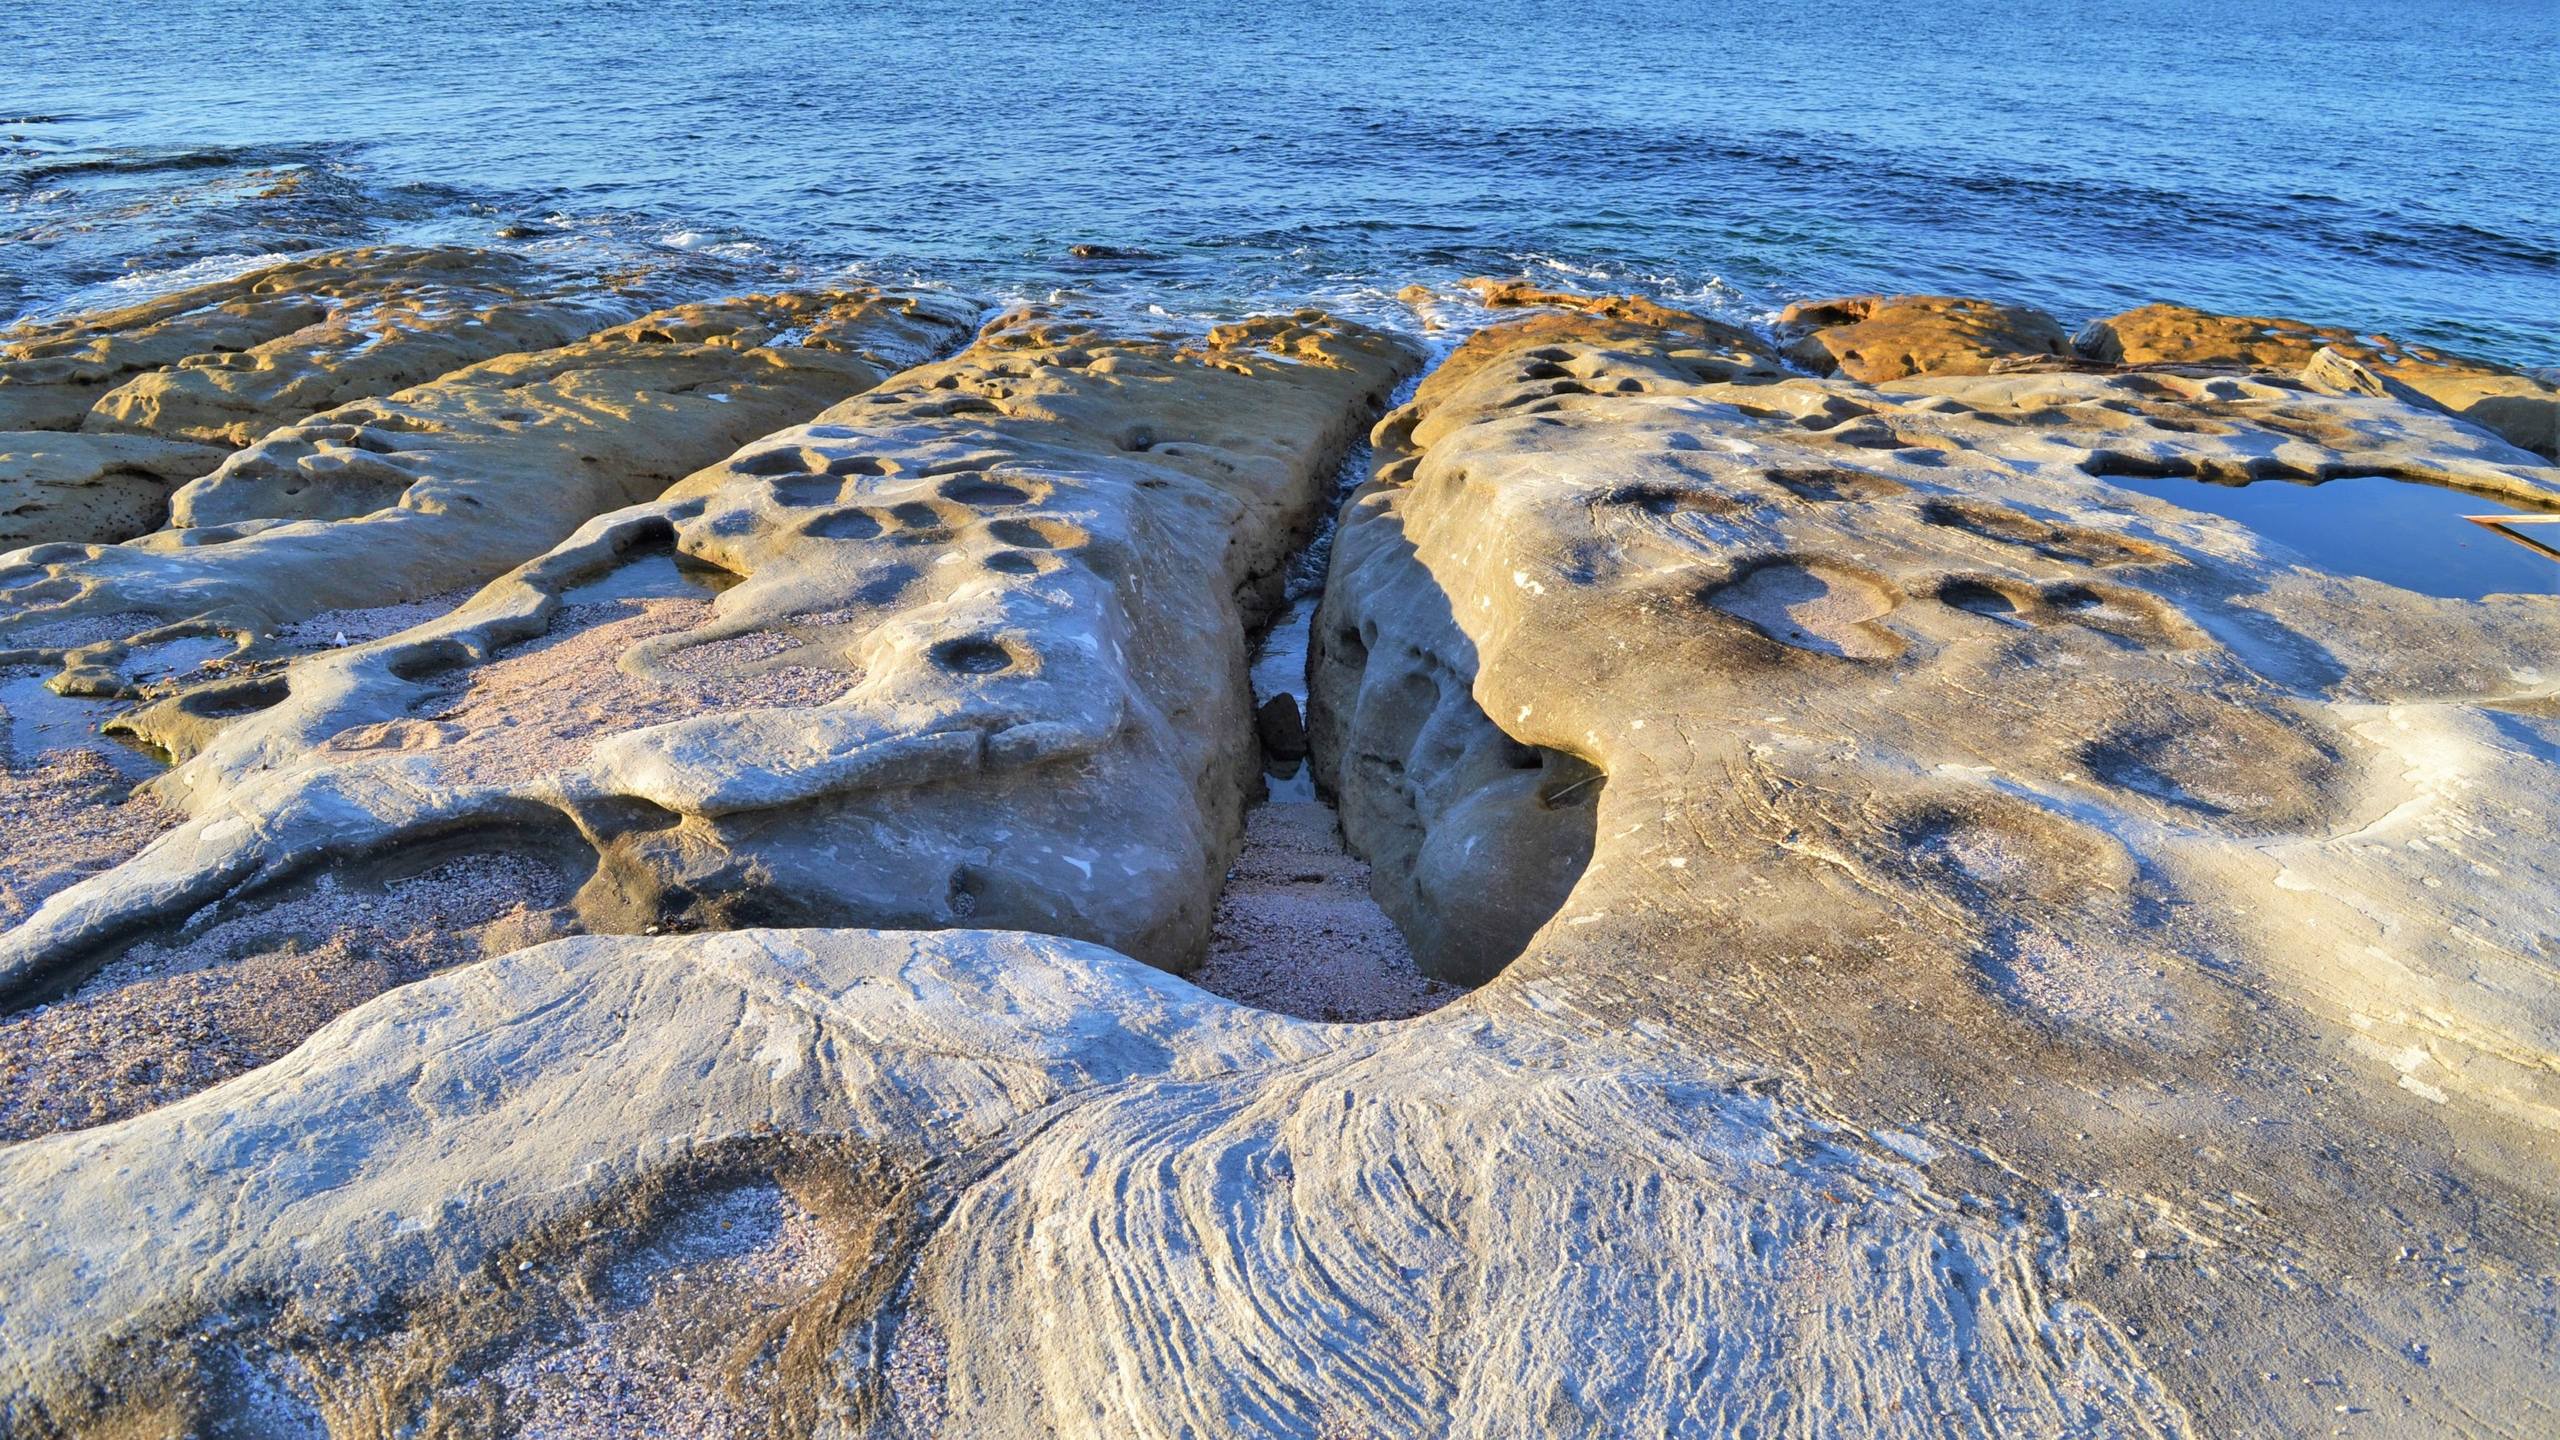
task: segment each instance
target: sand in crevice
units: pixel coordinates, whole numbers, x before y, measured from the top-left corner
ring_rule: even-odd
[[[96,725],[116,711],[114,704],[56,696],[45,688],[42,670],[19,668],[0,671],[0,928],[16,925],[53,894],[128,859],[184,820],[176,811],[133,792],[137,783],[158,771],[157,763],[97,733]]]
[[[1370,867],[1345,850],[1332,808],[1314,799],[1279,799],[1248,811],[1245,842],[1220,897],[1207,959],[1191,978],[1205,989],[1237,1002],[1316,1021],[1342,1022],[1402,1019],[1428,1012],[1467,992],[1420,974],[1402,936],[1369,892]]]

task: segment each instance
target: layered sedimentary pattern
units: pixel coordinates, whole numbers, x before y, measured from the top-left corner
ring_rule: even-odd
[[[1651,302],[1483,286],[1485,305],[1537,311],[1475,333],[1373,430],[1374,467],[1340,514],[1308,662],[1305,742],[1355,863],[1304,797],[1246,815],[1259,762],[1246,646],[1327,501],[1334,462],[1416,359],[1401,341],[1311,312],[1180,337],[1022,314],[929,361],[957,322],[915,299],[759,297],[665,314],[582,343],[678,357],[717,399],[645,421],[592,419],[575,449],[647,477],[513,529],[424,505],[413,545],[462,558],[321,588],[266,537],[344,546],[381,512],[377,457],[518,515],[532,500],[479,454],[480,376],[563,374],[513,356],[280,433],[190,491],[167,539],[17,557],[4,824],[83,838],[0,868],[0,977],[0,1215],[0,1428],[31,1434],[1364,1435],[2538,1433],[2557,1419],[2560,905],[2548,797],[2560,791],[2560,601],[2547,591],[2450,598],[2326,568],[2172,488],[2385,481],[2560,508],[2560,474],[2409,378],[2402,361],[2328,338],[2297,356],[2063,355],[2058,323],[1979,300],[1871,296],[1806,308],[1769,340]],[[1346,1026],[1253,925],[1301,913],[1374,947],[1341,893],[1364,878],[1419,969],[1387,1022]],[[719,430],[758,375],[833,374],[834,403]],[[131,792],[148,764],[89,733],[105,715],[178,764]],[[315,430],[426,436],[408,461]],[[1210,936],[1222,879],[1250,830],[1239,903]],[[681,478],[641,461],[678,442],[708,449]]]

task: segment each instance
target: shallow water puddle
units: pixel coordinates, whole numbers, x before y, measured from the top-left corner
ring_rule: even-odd
[[[46,687],[44,673],[31,669],[0,671],[0,748],[0,763],[29,767],[42,761],[49,753],[72,749],[90,749],[104,756],[125,779],[137,782],[152,777],[163,768],[159,761],[139,748],[102,733],[99,727],[124,709],[120,702],[61,696]]]
[[[1303,716],[1307,701],[1307,676],[1312,622],[1321,594],[1297,595],[1261,639],[1252,656],[1250,675],[1252,698],[1257,708],[1285,694]],[[1280,760],[1266,755],[1265,781],[1271,803],[1307,803],[1318,799],[1307,760]]]
[[[625,600],[706,599],[736,585],[741,577],[717,568],[689,562],[665,551],[653,551],[625,559],[606,572],[565,590],[560,597],[565,606],[591,605]]]
[[[2535,514],[2532,510],[2470,492],[2379,476],[2360,476],[2309,484],[2277,479],[2232,486],[2178,478],[2121,482],[2188,508],[2227,517],[2296,552],[2318,568],[2377,580],[2419,593],[2454,599],[2477,599],[2496,594],[2560,594],[2560,560],[2463,518],[2468,515]]]

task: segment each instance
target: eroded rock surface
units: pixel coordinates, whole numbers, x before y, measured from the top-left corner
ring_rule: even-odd
[[[0,550],[45,540],[114,542],[164,525],[169,490],[214,468],[225,452],[275,428],[347,401],[400,389],[473,362],[558,345],[647,308],[646,289],[635,279],[617,286],[545,271],[521,257],[480,250],[379,247],[290,260],[125,307],[12,327],[0,340]]]
[[[515,273],[512,261],[478,252],[378,246],[306,257],[189,287],[120,308],[22,324],[0,332],[0,431],[80,428],[95,402],[135,377],[193,360],[202,366],[328,324],[341,312],[417,294],[497,268]]]
[[[356,871],[419,842],[544,859],[549,873],[493,887],[539,905],[464,917],[483,952],[552,928],[814,923],[910,927],[568,940],[415,978],[273,1058],[241,1022],[226,1084],[135,1079],[103,1123],[0,1148],[0,1426],[30,1433],[561,1433],[613,1413],[827,1436],[1362,1435],[2533,1433],[2560,1389],[2560,998],[2550,795],[2560,792],[2560,598],[2445,599],[2331,572],[2163,487],[2384,477],[2551,505],[2560,470],[2394,393],[2190,369],[1813,379],[1679,312],[1542,296],[1543,313],[1479,333],[1374,430],[1375,474],[1344,509],[1316,627],[1306,728],[1314,766],[1422,974],[1482,987],[1410,1019],[1335,1026],[1234,1005],[1074,934],[1177,968],[1198,955],[1258,751],[1243,654],[1351,427],[1410,362],[1395,341],[1310,314],[1231,327],[1196,345],[1023,319],[583,528],[445,615],[238,680],[186,687],[133,723],[185,760],[149,792],[186,819],[145,853],[60,891],[0,942],[20,991],[87,982],[52,1024],[86,1035],[133,984],[232,1007],[298,962],[253,941],[395,884]],[[1273,844],[1244,901],[1358,872]],[[237,944],[229,983],[186,963]]]
[[[1819,374],[1836,374],[1874,384],[1920,375],[1976,375],[1990,372],[2000,361],[2069,355],[2071,343],[2058,321],[2038,310],[1971,298],[1924,295],[1860,295],[1790,304],[1781,314],[1777,329],[1788,339],[1787,356]]]
[[[288,624],[328,611],[389,605],[488,579],[548,548],[594,514],[654,497],[691,471],[961,342],[971,314],[948,300],[862,291],[749,297],[665,311],[565,346],[488,360],[407,390],[351,403],[273,433],[173,495],[169,527],[121,545],[39,547],[0,559],[0,592],[12,605],[0,622],[0,651],[60,652],[72,688],[112,694],[129,684],[137,650],[214,635],[247,652]],[[67,647],[49,640],[68,623],[122,616],[116,636]]]
[[[526,259],[487,251],[442,250],[422,252],[377,284],[324,283],[314,296],[308,264],[251,274],[231,283],[251,291],[280,278],[296,287],[291,293],[332,303],[323,319],[245,348],[212,347],[126,381],[99,398],[80,422],[84,430],[146,434],[239,448],[271,430],[351,401],[398,391],[476,362],[512,353],[552,349],[649,308],[642,285],[610,290],[578,277],[549,276]]]
[[[2423,394],[2466,420],[2546,458],[2560,459],[2560,388],[2544,377],[2392,338],[2274,317],[2222,315],[2162,302],[2089,323],[2073,340],[2080,353],[2107,363],[2229,365],[2299,373],[2322,348],[2332,348]]]
[[[2116,1321],[2072,1299],[2069,1249],[1930,1177],[1917,1136],[1872,1137],[1657,1034],[1585,1029],[1541,987],[1484,1012],[1458,1006],[1405,1026],[1327,1027],[1234,1006],[1108,951],[1016,934],[753,931],[721,936],[561,942],[405,988],[335,1022],[293,1055],[232,1085],[118,1126],[0,1149],[0,1211],[22,1237],[0,1326],[7,1418],[21,1434],[292,1425],[343,1436],[409,1433],[422,1421],[493,1432],[560,1402],[540,1385],[634,1325],[685,1333],[654,1280],[703,1275],[700,1215],[780,1192],[811,1237],[749,1227],[695,1297],[734,1319],[694,1345],[694,1405],[755,1404],[779,1432],[891,1436],[1733,1433],[1738,1428],[2030,1428],[2181,1434],[2187,1418]],[[1753,1384],[1772,1365],[1829,1386]]]
[[[12,980],[40,988],[91,964],[95,946],[142,923],[169,921],[243,881],[467,831],[569,834],[589,857],[578,911],[601,928],[724,925],[773,916],[937,927],[971,920],[1091,936],[1168,967],[1196,963],[1258,764],[1243,673],[1246,630],[1277,597],[1282,561],[1313,527],[1337,458],[1413,359],[1398,341],[1311,314],[1226,326],[1199,344],[1033,322],[1001,326],[955,360],[920,368],[690,477],[656,501],[610,513],[445,616],[391,636],[190,688],[133,718],[136,731],[187,760],[152,791],[194,819],[138,860],[55,899],[4,941]]]
[[[112,543],[159,528],[167,520],[171,494],[183,484],[215,469],[229,452],[216,446],[137,435],[31,431],[0,434],[0,553],[47,542]]]
[[[1876,387],[1716,374],[1612,327],[1582,344],[1552,331],[1481,333],[1379,431],[1379,479],[1352,504],[1316,634],[1315,750],[1417,951],[1551,863],[1558,777],[1499,772],[1485,728],[1596,773],[1591,859],[1560,910],[1476,1004],[1532,999],[1569,1029],[1636,1029],[1761,1067],[1777,1093],[1830,1110],[2060,1258],[2049,1314],[2107,1315],[2167,1411],[2094,1404],[2103,1429],[2307,1429],[2347,1408],[2409,1428],[2494,1431],[2537,1412],[2549,1390],[2560,1003],[2549,809],[2560,751],[2545,710],[2560,666],[2560,602],[2541,594],[2456,602],[2313,571],[2235,526],[2144,492],[2134,476],[2316,479],[2374,473],[2552,502],[2560,473],[2423,409],[2263,380],[2165,374],[1922,378]],[[1955,1267],[1945,1297],[1971,1307],[2008,1284]],[[1869,1391],[1864,1423],[1941,1432],[1950,1420],[1896,1422]]]

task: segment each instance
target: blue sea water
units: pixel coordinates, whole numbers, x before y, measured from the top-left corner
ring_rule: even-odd
[[[2525,364],[2560,363],[2560,4],[2550,0],[2019,0],[1481,3],[1018,0],[882,3],[623,0],[11,0],[0,29],[0,320],[93,296],[103,281],[282,249],[372,239],[496,239],[537,247],[691,254],[753,275],[922,277],[1001,297],[1070,289],[1201,314],[1312,300],[1386,312],[1394,288],[1488,272],[1651,291],[1747,318],[1809,293],[1912,288],[2023,299],[2075,321],[2154,298],[2357,325]],[[1148,252],[1145,260],[1074,260],[1077,242]]]

